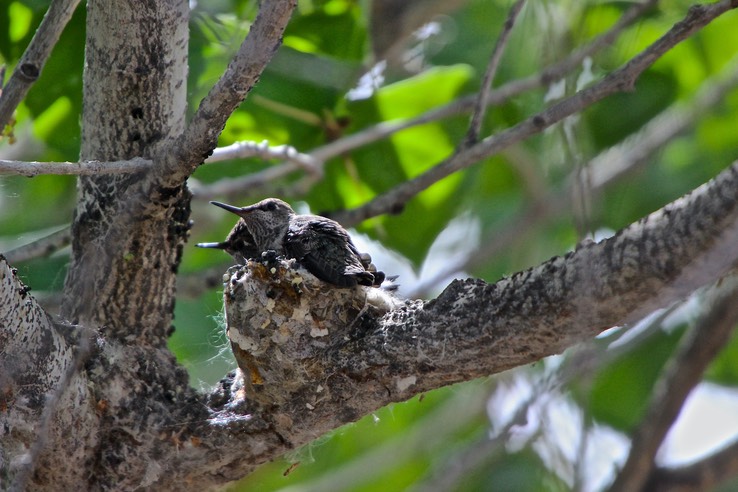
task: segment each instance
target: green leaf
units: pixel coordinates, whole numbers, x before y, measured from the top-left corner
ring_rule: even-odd
[[[684,330],[680,329],[670,333],[660,332],[642,343],[634,349],[600,370],[594,379],[589,398],[589,410],[593,418],[606,423],[619,430],[628,431],[638,424],[650,400],[654,384],[660,375],[664,365],[672,354]]]

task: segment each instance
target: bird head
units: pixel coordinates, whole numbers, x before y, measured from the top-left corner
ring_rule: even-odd
[[[214,201],[210,203],[240,216],[253,236],[259,248],[263,250],[268,249],[281,250],[281,241],[289,226],[290,218],[296,214],[289,204],[276,198],[268,198],[251,205],[243,207],[238,207]]]

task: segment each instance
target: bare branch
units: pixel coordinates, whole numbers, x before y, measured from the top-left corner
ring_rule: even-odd
[[[245,189],[253,193],[256,188],[285,176],[297,170],[303,170],[315,180],[321,179],[323,175],[323,162],[311,155],[298,152],[294,147],[286,145],[269,147],[267,141],[261,143],[251,142],[238,142],[226,147],[217,148],[204,164],[208,164],[235,158],[259,157],[266,160],[278,158],[285,160],[280,164],[266,169],[260,172],[248,175],[241,178],[226,178],[207,185],[201,185],[195,181],[190,181],[190,189],[195,197],[199,199],[211,199],[217,196],[227,196]]]
[[[352,226],[368,218],[402,209],[405,203],[419,193],[440,180],[458,171],[474,165],[482,159],[494,155],[509,146],[543,130],[571,115],[614,93],[632,90],[637,78],[658,59],[677,44],[684,40],[722,14],[737,7],[729,0],[725,0],[712,4],[691,7],[684,19],[673,26],[669,31],[622,67],[610,74],[601,81],[555,104],[549,108],[500,133],[486,138],[476,145],[458,152],[412,180],[407,181],[358,208],[333,214],[332,217],[346,226]]]
[[[475,105],[469,129],[462,147],[468,147],[477,143],[481,129],[482,124],[487,106],[492,83],[496,74],[511,32],[517,18],[525,3],[525,0],[518,0],[511,8],[502,30],[493,49],[486,71],[482,80],[481,87]]]
[[[69,225],[62,229],[46,236],[8,251],[3,254],[10,265],[36,258],[47,256],[60,249],[67,246],[71,243],[71,231]]]
[[[591,190],[594,195],[600,193],[605,189],[645,165],[650,157],[676,136],[693,126],[698,118],[722,101],[727,93],[738,86],[738,56],[719,75],[704,83],[694,98],[685,105],[673,105],[649,121],[638,133],[595,157],[586,165],[591,177]],[[444,280],[464,271],[473,271],[511,246],[534,227],[566,212],[571,196],[572,176],[561,190],[549,193],[509,220],[502,226],[492,231],[480,241],[480,250],[457,260],[447,262],[439,272],[415,286],[408,296],[413,297],[425,297]]]
[[[33,83],[38,79],[47,60],[80,0],[53,0],[40,25],[2,92],[0,99],[0,128],[4,127],[10,120],[15,109],[25,96]]]
[[[700,381],[703,373],[710,363],[729,340],[738,319],[738,303],[734,302],[738,294],[738,277],[732,276],[723,281],[709,293],[710,299],[703,304],[704,310],[684,337],[674,356],[669,362],[655,386],[648,409],[634,435],[629,456],[610,490],[614,492],[642,490],[654,466],[655,455],[672,424],[679,414],[688,395]]]
[[[91,414],[86,402],[89,391],[85,377],[70,368],[80,361],[74,353],[73,345],[76,332],[55,325],[20,280],[4,258],[0,254],[0,327],[0,380],[0,427],[3,438],[3,455],[14,457],[0,464],[0,488],[7,491],[14,480],[20,486],[27,477],[47,442],[54,449],[69,449],[69,441],[65,435],[66,431],[73,428],[77,433],[73,442],[81,447],[57,454],[48,462],[63,460],[69,468],[69,476],[76,477],[82,484],[84,453],[80,450],[93,445],[95,437],[87,431],[92,422],[97,422],[97,417]],[[53,430],[49,432],[49,418],[55,418]],[[62,407],[64,412],[54,412]]]
[[[38,426],[36,428],[36,437],[28,453],[28,457],[24,462],[24,467],[16,474],[12,489],[20,491],[26,490],[28,481],[39,463],[42,452],[48,440],[54,414],[59,410],[60,404],[65,393],[71,387],[73,378],[93,353],[93,345],[92,340],[95,335],[83,329],[76,331],[77,338],[74,359],[65,369],[56,387],[50,395],[46,398]]]
[[[258,157],[264,160],[275,159],[282,159],[286,161],[291,162],[310,172],[314,171],[318,164],[313,156],[301,153],[291,146],[287,145],[269,146],[268,141],[262,141],[261,143],[250,141],[245,141],[241,142],[237,142],[229,146],[216,148],[213,153],[204,163],[208,164],[236,158],[241,158]]]
[[[41,175],[93,175],[116,174],[128,174],[148,170],[152,165],[152,161],[138,157],[129,160],[115,161],[109,161],[51,162],[0,160],[0,175],[19,175],[29,177]]]

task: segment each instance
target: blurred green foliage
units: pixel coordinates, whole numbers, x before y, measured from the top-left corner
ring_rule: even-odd
[[[475,92],[511,1],[469,0],[452,13],[434,19],[439,32],[410,46],[411,69],[389,66],[370,83],[365,76],[373,66],[367,2],[344,0],[302,0],[285,34],[284,44],[252,93],[231,118],[220,138],[221,146],[243,140],[268,140],[272,145],[289,144],[304,152],[386,121],[411,118]],[[426,261],[433,242],[455,217],[467,212],[479,225],[484,242],[494,240],[499,229],[518,230],[513,246],[469,272],[490,281],[571,249],[580,236],[570,209],[532,226],[520,222],[520,214],[533,203],[546,208],[544,193],[562,189],[576,166],[638,131],[656,115],[677,103],[686,103],[706,80],[714,77],[736,57],[738,42],[735,13],[727,14],[665,56],[638,81],[634,92],[615,95],[585,111],[572,125],[576,140],[566,140],[561,125],[431,186],[408,202],[401,214],[374,218],[359,229],[400,255],[417,273]],[[243,490],[274,490],[320,479],[386,445],[388,451],[376,477],[352,488],[352,483],[331,483],[338,490],[403,490],[462,456],[466,446],[484,437],[490,425],[482,407],[471,412],[436,444],[431,438],[440,427],[433,417],[469,389],[446,388],[379,411],[275,463],[266,466],[244,481]],[[738,94],[734,91],[688,130],[651,157],[647,166],[609,186],[594,200],[586,218],[591,231],[614,231],[642,217],[709,179],[735,159],[738,141],[735,125]],[[328,160],[323,179],[302,194],[282,198],[306,202],[314,211],[327,212],[359,205],[430,168],[453,153],[467,130],[468,113],[419,125]],[[85,10],[81,7],[71,20],[42,75],[16,113],[16,143],[0,142],[0,157],[30,160],[76,160],[79,152]],[[513,32],[494,85],[534,74],[611,27],[631,2],[529,1]],[[637,425],[657,375],[673,350],[683,330],[660,333],[599,369],[589,385],[577,386],[576,399],[591,423],[626,431]],[[243,0],[192,3],[188,110],[192,113],[237,50],[256,13],[256,2]],[[0,177],[0,252],[23,243],[70,222],[75,198],[74,178],[46,177]],[[234,365],[222,332],[220,292],[211,291],[195,299],[179,299],[171,348],[190,371],[193,386],[206,388]],[[568,490],[569,483],[529,447],[517,452],[497,452],[457,484],[458,490]],[[679,0],[646,15],[611,46],[594,55],[591,69],[582,67],[565,78],[564,94],[571,94],[583,73],[597,80],[654,41],[686,12],[687,3]],[[14,0],[0,5],[0,58],[10,74],[41,19],[48,1]],[[194,242],[220,240],[232,226],[232,218],[197,200],[193,204],[194,229],[180,271],[188,276],[228,262],[224,254],[192,248]],[[483,130],[485,135],[508,127],[545,107],[548,86],[522,95],[488,111]],[[49,295],[61,290],[68,256],[64,253],[18,265],[20,273],[35,291]],[[201,167],[192,178],[204,185],[225,178],[255,173],[279,163],[250,159]],[[710,369],[710,379],[734,387],[738,379],[736,339]],[[429,445],[407,449],[392,443],[414,433],[427,432]],[[274,184],[274,190],[287,189],[302,177],[297,172]],[[245,189],[243,202],[262,198]],[[473,391],[490,391],[487,385],[472,382]],[[284,477],[292,462],[300,464]]]

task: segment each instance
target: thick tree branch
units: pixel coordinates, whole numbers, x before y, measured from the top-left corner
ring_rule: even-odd
[[[679,414],[686,399],[693,389],[700,381],[704,371],[728,341],[738,320],[738,278],[731,276],[721,282],[721,285],[710,292],[709,299],[702,305],[703,312],[688,332],[654,388],[648,409],[633,437],[629,456],[611,488],[611,492],[620,492],[652,489],[643,487],[654,466],[655,455],[668,431]]]
[[[633,321],[657,308],[666,306],[725,274],[738,262],[738,163],[709,183],[602,242],[585,244],[577,250],[491,285],[480,280],[454,281],[437,299],[427,302],[410,301],[379,319],[366,290],[354,292],[326,287],[301,270],[295,271],[286,262],[271,270],[256,264],[235,269],[225,291],[227,325],[234,352],[246,376],[228,378],[210,401],[221,425],[248,432],[242,416],[248,412],[262,433],[264,421],[279,437],[275,449],[261,448],[263,461],[382,406],[442,386],[492,374],[535,361],[589,339],[608,327]],[[231,463],[245,473],[254,462]],[[203,428],[199,433],[217,437]],[[217,438],[218,447],[228,440]],[[269,356],[276,350],[280,357]]]
[[[85,405],[89,394],[86,376],[76,373],[75,366],[78,360],[73,345],[77,334],[70,328],[55,325],[18,278],[4,257],[0,256],[0,359],[0,441],[4,442],[0,450],[0,488],[7,490],[15,483],[23,491],[22,485],[35,467],[42,482],[50,469],[65,468],[69,477],[79,483],[84,483],[84,463],[87,458],[85,450],[94,445],[96,434],[84,432],[97,420]],[[52,450],[67,449],[65,456]],[[52,451],[44,452],[44,443]],[[48,424],[53,417],[53,427]]]
[[[34,82],[38,79],[47,60],[58,40],[64,28],[70,19],[80,0],[52,0],[48,10],[25,52],[13,72],[0,97],[0,129],[9,123],[13,113],[18,105],[23,99]]]
[[[362,206],[352,210],[333,214],[332,218],[347,226],[352,226],[368,218],[402,209],[404,204],[413,197],[433,184],[453,173],[471,166],[511,145],[543,130],[571,115],[614,93],[633,90],[637,78],[658,59],[679,43],[684,40],[722,14],[737,7],[731,0],[725,0],[713,4],[692,6],[684,19],[673,26],[669,31],[634,58],[599,82],[559,102],[509,129],[486,138],[476,145],[460,151],[418,176],[399,185]]]
[[[661,151],[668,142],[694,125],[699,118],[722,101],[731,90],[738,86],[738,58],[735,58],[719,75],[705,82],[693,99],[685,104],[674,105],[665,110],[650,121],[636,134],[596,156],[586,164],[590,179],[590,193],[598,195],[610,186],[621,181],[623,177],[643,167],[654,153]],[[407,295],[411,297],[427,297],[443,280],[466,271],[472,271],[508,249],[535,227],[569,211],[573,185],[575,177],[571,175],[561,189],[552,191],[539,198],[525,209],[482,238],[479,250],[455,261],[447,261],[437,274],[417,285]]]

